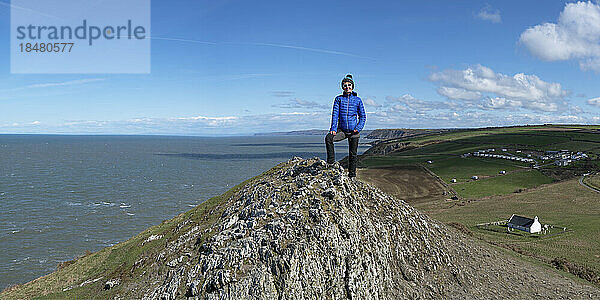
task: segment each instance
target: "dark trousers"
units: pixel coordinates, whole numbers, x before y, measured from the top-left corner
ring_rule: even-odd
[[[334,142],[342,141],[348,137],[349,151],[348,168],[350,177],[356,177],[357,151],[360,134],[359,133],[353,134],[351,133],[337,132],[335,136],[330,133],[328,133],[325,138],[325,141],[327,153],[327,162],[331,164],[335,162],[335,157]]]

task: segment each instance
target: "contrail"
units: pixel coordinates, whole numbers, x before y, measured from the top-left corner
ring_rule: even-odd
[[[205,44],[210,45],[217,45],[217,43],[213,42],[196,40],[186,39],[175,38],[159,37],[149,37],[150,39],[157,40],[176,41],[186,42],[195,43]]]
[[[373,58],[356,55],[351,53],[342,52],[333,50],[313,48],[298,46],[281,44],[269,43],[261,43],[257,42],[253,43],[235,42],[223,42],[221,43],[188,39],[175,38],[159,37],[149,37],[152,39],[158,40],[177,41],[203,44],[210,45],[217,45],[221,44],[238,45],[263,46],[281,48],[301,50],[313,52],[329,54],[347,56],[365,59],[376,60]]]
[[[15,4],[8,3],[1,1],[0,0],[0,5],[10,8],[14,8],[26,11],[32,12],[36,14],[48,17],[55,19],[59,19],[58,17],[51,15],[46,14],[42,12],[32,9],[24,7],[13,5]]]
[[[298,46],[281,44],[267,43],[239,43],[231,42],[227,44],[231,44],[246,45],[263,46],[292,49],[302,50],[321,53],[338,55],[354,57],[358,58],[371,59],[375,58],[365,57],[361,56],[350,53],[342,52],[333,50],[313,48]]]
[[[5,92],[18,91],[32,89],[51,87],[58,87],[65,86],[80,85],[100,81],[104,81],[104,78],[90,78],[88,79],[82,79],[65,81],[59,82],[43,83],[31,84],[26,86],[9,89],[1,90],[0,91],[7,91]]]
[[[252,43],[234,42],[224,42],[220,44],[240,45],[261,46],[280,48],[300,50],[312,52],[336,55],[346,56],[359,58],[364,59],[375,60],[374,58],[357,55],[355,54],[326,49],[313,48],[291,45],[271,43],[264,43],[256,42]],[[176,41],[181,42],[195,43],[209,45],[218,45],[219,43],[215,42],[205,41],[190,39],[176,38],[162,37],[147,37],[154,40]],[[38,11],[28,8],[18,6],[8,3],[0,1],[0,5],[11,8],[14,8],[29,11],[41,15],[53,18],[58,19],[56,16],[48,15]]]

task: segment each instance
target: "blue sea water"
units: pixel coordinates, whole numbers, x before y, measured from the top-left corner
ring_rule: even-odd
[[[51,135],[0,135],[0,290],[14,284],[23,283],[56,270],[57,264],[80,256],[87,250],[94,252],[125,240],[144,230],[191,208],[212,197],[220,194],[239,183],[295,156],[326,158],[323,136],[190,137],[170,136],[73,136]],[[347,155],[347,141],[336,143],[337,160]],[[362,139],[358,154],[369,148]]]

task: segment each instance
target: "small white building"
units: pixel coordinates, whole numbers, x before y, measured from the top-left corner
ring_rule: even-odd
[[[427,161],[428,164],[432,164],[434,162],[430,160]]]
[[[506,171],[504,170],[502,170],[498,173],[503,175],[506,174]]]
[[[476,176],[472,176],[471,179],[476,180],[478,180],[478,176],[474,175]]]
[[[507,228],[512,228],[524,231],[531,233],[537,233],[541,232],[542,227],[536,215],[533,219],[529,218],[520,216],[513,214],[509,219],[507,223]]]
[[[452,183],[456,183],[457,181],[458,180],[454,178],[452,179],[451,180]]]

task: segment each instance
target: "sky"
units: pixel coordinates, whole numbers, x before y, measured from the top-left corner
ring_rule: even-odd
[[[10,74],[10,1],[0,1],[0,133],[99,134],[243,135],[257,133],[330,128],[332,101],[341,92],[340,83],[345,74],[353,74],[358,95],[362,98],[367,114],[365,129],[390,128],[456,128],[558,123],[600,124],[600,4],[595,2],[531,0],[475,1],[268,1],[151,1],[151,73],[144,74]]]

